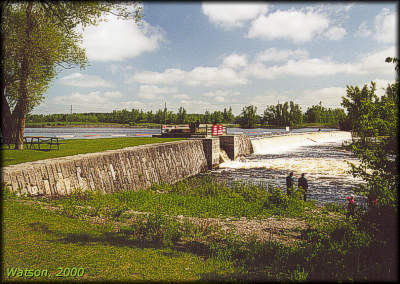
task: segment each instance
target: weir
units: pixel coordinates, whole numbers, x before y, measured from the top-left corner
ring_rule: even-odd
[[[73,156],[36,161],[9,166],[2,168],[2,187],[8,187],[16,194],[57,196],[69,194],[77,189],[88,190],[99,190],[105,193],[127,190],[135,190],[148,188],[153,184],[159,184],[163,183],[172,184],[178,181],[219,166],[227,156],[221,159],[224,151],[231,161],[241,156],[245,156],[267,149],[266,145],[270,142],[270,148],[276,148],[284,142],[279,140],[289,136],[275,137],[259,137],[252,139],[245,135],[226,135],[218,137],[152,144],[125,148],[97,153],[81,154]],[[296,145],[303,143],[316,143],[311,140],[326,141],[330,139],[337,139],[336,135],[343,135],[337,131],[307,134],[293,134],[292,141]],[[288,146],[287,140],[284,145]]]

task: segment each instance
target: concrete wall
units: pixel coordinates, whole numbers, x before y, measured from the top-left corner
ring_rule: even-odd
[[[52,196],[68,194],[76,188],[88,189],[98,189],[108,193],[123,190],[135,190],[148,187],[154,183],[174,183],[181,179],[197,174],[208,169],[207,161],[204,152],[202,140],[187,140],[131,147],[118,150],[111,150],[99,153],[82,154],[73,156],[38,161],[9,166],[2,168],[2,174],[3,184],[15,192],[22,194],[35,195],[42,194]]]
[[[221,149],[225,150],[225,151],[230,159],[233,160],[241,156],[245,156],[249,155],[253,153],[253,149],[251,141],[246,135],[227,135],[225,136],[220,136],[220,145]]]
[[[208,169],[211,169],[219,165],[219,156],[220,144],[220,140],[217,136],[216,138],[206,138],[202,139],[203,143],[203,147],[208,165]]]
[[[149,187],[153,184],[167,183],[172,184],[180,180],[218,166],[219,162],[219,152],[220,146],[226,151],[231,159],[252,153],[251,143],[249,138],[245,136],[236,136],[232,136],[187,140],[138,146],[96,153],[82,154],[71,156],[25,163],[9,166],[2,168],[2,185],[8,187],[13,191],[20,194],[57,196],[58,195],[66,195],[79,188],[86,190],[98,189],[106,193],[124,190],[135,190]]]

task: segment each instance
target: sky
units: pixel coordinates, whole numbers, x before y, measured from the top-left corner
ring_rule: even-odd
[[[111,15],[104,16],[108,20],[84,30],[81,46],[86,49],[89,65],[83,71],[78,68],[61,71],[51,83],[42,104],[33,110],[33,114],[69,113],[72,107],[73,113],[94,112],[108,112],[125,109],[159,110],[166,104],[168,109],[176,112],[181,105],[189,113],[202,113],[232,107],[233,113],[237,116],[245,106],[254,105],[260,115],[267,106],[291,100],[300,105],[304,112],[311,106],[321,102],[323,106],[333,108],[340,107],[341,97],[346,95],[346,86],[364,86],[372,81],[376,82],[378,95],[383,94],[385,87],[395,79],[394,65],[385,63],[385,57],[397,55],[397,18],[398,8],[396,2],[240,2],[161,2],[143,2],[143,19],[138,24],[131,20],[123,20]]]

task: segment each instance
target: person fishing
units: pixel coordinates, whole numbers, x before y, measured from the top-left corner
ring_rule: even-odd
[[[306,195],[308,188],[308,182],[306,178],[305,177],[305,173],[302,173],[300,178],[298,180],[298,185],[299,189],[302,189],[303,193],[303,200],[306,201]]]
[[[293,192],[294,180],[293,176],[293,172],[289,172],[291,173],[286,177],[286,181],[287,195],[290,196],[291,196]]]
[[[347,213],[347,217],[352,216],[354,216],[356,204],[354,195],[352,193],[350,196],[346,197],[346,198],[348,202],[347,207],[348,211]]]

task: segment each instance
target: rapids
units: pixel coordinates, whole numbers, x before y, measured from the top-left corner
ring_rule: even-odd
[[[227,182],[238,181],[252,183],[265,183],[275,185],[285,189],[285,179],[289,172],[293,171],[296,183],[301,173],[305,173],[309,183],[308,198],[322,203],[329,202],[345,203],[345,197],[352,193],[352,188],[363,181],[352,176],[349,172],[351,168],[349,163],[358,164],[359,162],[350,151],[346,151],[341,147],[343,142],[351,139],[351,133],[342,131],[333,131],[331,132],[323,132],[291,134],[282,136],[266,137],[256,137],[251,140],[253,145],[254,153],[247,157],[242,157],[234,161],[229,160],[220,164],[219,168],[211,171],[211,175]],[[355,196],[361,202],[365,202],[365,197]]]

